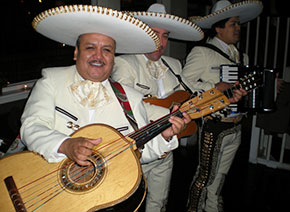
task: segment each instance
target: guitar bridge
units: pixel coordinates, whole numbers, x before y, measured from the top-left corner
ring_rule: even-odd
[[[25,212],[27,211],[25,207],[21,197],[19,193],[13,178],[14,177],[10,176],[4,179],[4,181],[6,186],[9,193],[10,198],[14,206],[16,212]]]

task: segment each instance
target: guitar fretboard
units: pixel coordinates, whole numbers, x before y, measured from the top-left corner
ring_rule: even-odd
[[[165,116],[161,118],[156,121],[149,124],[143,127],[129,136],[131,138],[135,140],[137,148],[141,147],[150,140],[159,134],[166,129],[171,126],[171,123],[169,121],[170,116],[175,115],[173,116],[183,117],[181,112],[178,110]]]

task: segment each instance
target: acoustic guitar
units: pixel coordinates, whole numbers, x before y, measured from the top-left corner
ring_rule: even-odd
[[[174,105],[178,105],[179,106],[184,102],[190,98],[191,94],[186,91],[180,90],[175,92],[166,98],[162,99],[153,97],[149,97],[145,98],[144,99],[143,101],[151,104],[164,107],[170,109],[172,109]],[[192,135],[197,131],[197,125],[195,121],[193,119],[179,135],[178,133],[178,138],[185,137]]]
[[[135,152],[140,147],[167,128],[172,124],[168,121],[171,115],[182,117],[182,113],[185,112],[193,119],[199,118],[221,109],[231,104],[225,94],[215,89],[211,89],[189,100],[182,104],[179,109],[153,122],[126,136],[124,136],[112,127],[102,124],[94,124],[83,127],[78,130],[71,135],[73,137],[86,137],[91,139],[102,138],[102,142],[93,149],[93,153],[89,159],[91,166],[80,166],[67,158],[58,163],[49,163],[40,155],[29,151],[18,153],[5,157],[0,160],[0,208],[2,212],[21,211],[37,212],[58,211],[75,211],[79,212],[86,211],[99,211],[103,212],[116,211],[122,212],[137,211],[145,196],[146,190],[146,186],[142,176],[141,166]],[[256,80],[253,76],[244,80],[233,89],[242,88],[248,90],[246,86],[250,84],[256,85]]]

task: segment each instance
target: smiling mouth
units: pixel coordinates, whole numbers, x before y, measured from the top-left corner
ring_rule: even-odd
[[[105,65],[106,64],[102,61],[98,60],[93,60],[88,62],[91,66],[100,67]]]

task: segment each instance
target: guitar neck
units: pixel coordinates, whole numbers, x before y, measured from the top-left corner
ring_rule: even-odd
[[[249,91],[250,91],[262,85],[263,84],[263,80],[262,76],[263,76],[262,72],[258,72],[254,71],[254,72],[249,73],[242,78],[239,79],[239,84],[236,85],[231,88],[227,89],[228,90],[223,91],[223,94],[228,98],[234,97],[233,96],[233,91],[239,89],[243,88],[244,90]]]
[[[182,114],[178,109],[177,111],[176,111],[165,116],[161,118],[156,121],[149,124],[138,130],[132,134],[128,135],[128,136],[136,141],[136,144],[137,148],[140,148],[150,140],[155,137],[159,134],[166,129],[171,126],[171,123],[169,121],[170,116],[175,115],[173,116],[183,117]]]
[[[185,102],[180,106],[178,110],[167,115],[161,118],[156,121],[151,123],[140,129],[132,134],[127,136],[136,141],[136,145],[138,148],[142,146],[150,140],[166,129],[172,125],[169,121],[170,116],[174,115],[183,118],[182,113],[185,112],[189,115],[191,119],[199,118],[214,112],[223,108],[230,104],[229,98],[233,97],[234,90],[244,88],[247,92],[255,88],[261,84],[261,78],[256,76],[252,74],[250,74],[243,79],[239,80],[239,84],[232,87],[223,92],[223,93],[215,89],[211,89]]]
[[[224,95],[228,98],[232,98],[234,94],[234,92],[232,91],[240,89],[243,87],[239,84],[235,86],[233,86],[233,87],[228,89],[224,91],[223,92]]]

